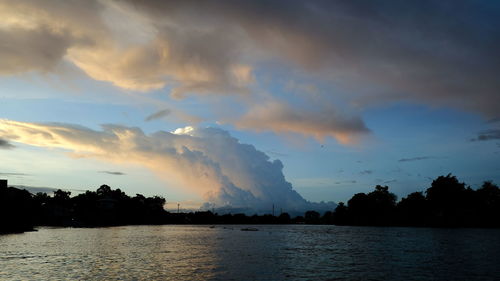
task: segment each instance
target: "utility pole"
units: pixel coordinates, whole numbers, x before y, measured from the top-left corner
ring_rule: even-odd
[[[180,213],[180,204],[178,202],[177,206],[178,204],[178,208],[177,213]]]
[[[274,208],[274,204],[272,204],[272,212],[273,218],[275,215]]]

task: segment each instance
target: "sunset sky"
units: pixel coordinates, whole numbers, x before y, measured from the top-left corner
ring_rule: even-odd
[[[486,179],[500,184],[500,3],[495,1],[212,1],[0,0],[0,178],[7,178],[11,185],[67,189],[75,193],[107,184],[131,194],[160,195],[166,197],[168,208],[179,202],[186,208],[197,208],[202,205],[265,208],[272,203],[288,208],[311,207],[310,202],[348,200],[354,193],[371,191],[376,184],[387,185],[400,198],[411,192],[425,190],[436,176],[452,173],[475,189]]]

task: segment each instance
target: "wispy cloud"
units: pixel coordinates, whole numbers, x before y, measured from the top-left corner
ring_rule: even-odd
[[[117,171],[99,171],[99,173],[103,173],[111,175],[118,175],[116,176],[126,175],[125,173]]]
[[[168,116],[171,112],[171,110],[169,109],[165,109],[158,111],[150,115],[146,118],[145,117],[145,121],[150,121],[162,118]]]
[[[496,140],[500,140],[500,129],[489,129],[491,130],[486,130],[479,133],[477,137],[473,139],[470,140],[472,141],[483,141]]]
[[[404,158],[398,160],[398,162],[409,162],[425,160],[434,159],[437,157],[425,156],[419,156],[421,157]]]
[[[14,145],[13,145],[8,141],[2,138],[0,138],[0,149],[11,149],[15,147]]]
[[[394,183],[398,181],[395,179],[388,180],[380,179],[376,179],[375,181],[376,183],[387,184]]]
[[[12,176],[19,177],[30,176],[32,175],[24,173],[8,172],[0,172],[0,176]]]
[[[364,170],[359,173],[362,175],[368,175],[373,173],[373,171],[371,170]]]
[[[358,182],[355,180],[345,180],[343,181],[337,181],[333,183],[337,185],[348,184],[354,184]]]
[[[56,188],[46,187],[28,186],[24,185],[14,185],[12,186],[20,189],[24,189],[30,192],[31,193],[35,194],[40,192],[41,193],[45,193],[49,194],[59,189]]]
[[[21,185],[12,185],[12,186],[20,189],[24,189],[28,191],[33,194],[40,193],[45,193],[49,194],[54,192],[60,189],[67,191],[72,191],[83,192],[86,190],[78,189],[67,189],[48,187],[33,186]]]
[[[288,157],[289,155],[285,153],[279,152],[272,150],[267,150],[266,153],[273,156],[278,157]]]

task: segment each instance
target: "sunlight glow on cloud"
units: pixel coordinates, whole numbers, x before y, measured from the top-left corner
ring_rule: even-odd
[[[334,206],[330,204],[311,203],[302,198],[285,179],[282,172],[283,166],[280,160],[271,161],[268,156],[251,145],[241,143],[224,130],[213,128],[202,129],[190,127],[177,129],[174,133],[160,131],[148,136],[139,129],[113,125],[104,125],[102,131],[95,131],[81,126],[66,124],[40,124],[20,122],[8,120],[0,120],[0,137],[7,137],[15,142],[47,148],[59,148],[67,150],[81,157],[96,158],[103,161],[117,163],[134,163],[143,165],[154,171],[162,179],[174,180],[193,193],[204,196],[208,207],[233,207],[257,210],[268,209],[273,204],[287,210],[324,209]]]
[[[339,142],[343,144],[354,144],[360,136],[369,132],[361,119],[357,118],[347,118],[336,113],[332,110],[325,110],[319,109],[308,111],[301,109],[297,109],[285,106],[283,103],[272,102],[254,107],[236,123],[238,128],[262,131],[271,131],[285,133],[290,132],[302,134],[308,136],[313,136],[320,141],[323,141],[325,137],[329,136],[334,138]]]
[[[329,108],[340,108],[339,100],[349,107],[366,108],[394,102],[405,102],[457,108],[477,112],[492,118],[497,117],[500,104],[498,76],[500,70],[498,56],[499,21],[494,13],[485,13],[499,8],[484,1],[473,1],[455,5],[448,1],[402,3],[398,1],[376,1],[361,4],[357,1],[296,1],[284,4],[278,1],[263,4],[259,1],[155,1],[107,1],[101,0],[59,1],[35,0],[15,1],[0,0],[0,62],[0,75],[19,75],[23,73],[57,73],[60,66],[66,64],[74,66],[93,79],[108,82],[122,89],[143,92],[166,89],[172,99],[182,99],[198,94],[200,103],[213,98],[222,100],[226,97],[244,108],[248,115],[236,117],[238,128],[281,133],[297,133],[321,139],[331,136],[343,144],[351,143],[368,130],[359,116],[351,117],[354,108],[347,108],[345,116],[334,109],[319,113],[303,111],[295,113],[278,105],[261,105],[260,95],[267,95],[276,101],[283,93],[266,85],[266,79],[288,75],[309,82],[318,80],[327,88],[341,89],[333,93],[329,91],[314,91],[314,102],[309,91],[305,88],[301,102],[310,107],[327,104]]]

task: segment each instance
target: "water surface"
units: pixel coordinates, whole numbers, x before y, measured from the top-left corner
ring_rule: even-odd
[[[239,229],[249,226],[200,226],[169,225],[165,226],[132,226],[84,229],[66,228],[41,228],[36,232],[0,236],[0,280],[240,280],[443,280],[500,280],[500,230],[490,229],[452,229],[396,228],[320,226],[301,225],[255,226],[259,231],[246,232]]]

